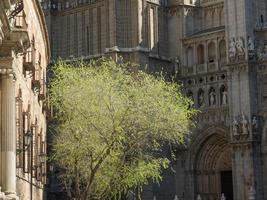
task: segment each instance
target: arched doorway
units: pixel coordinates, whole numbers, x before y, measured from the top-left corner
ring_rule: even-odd
[[[215,200],[220,199],[221,194],[224,193],[227,200],[233,200],[233,189],[232,166],[232,150],[230,145],[224,135],[215,133],[209,136],[201,145],[196,157],[195,164],[195,176],[196,192],[201,196],[202,200]]]

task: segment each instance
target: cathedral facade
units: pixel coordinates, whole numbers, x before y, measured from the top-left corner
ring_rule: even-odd
[[[42,4],[47,21],[53,58],[74,59],[89,59],[104,56],[110,56],[115,59],[123,58],[147,67],[150,72],[163,70],[176,76],[178,81],[182,82],[185,94],[193,100],[195,107],[201,111],[197,116],[196,125],[186,146],[177,150],[177,160],[172,163],[172,170],[164,172],[164,178],[160,186],[152,184],[144,188],[144,200],[171,200],[176,199],[192,200],[196,199],[211,200],[223,199],[236,200],[267,200],[267,4],[266,0],[107,0],[43,0]]]

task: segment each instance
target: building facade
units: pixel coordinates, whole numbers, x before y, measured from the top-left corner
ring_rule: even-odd
[[[144,199],[171,200],[176,198],[188,200],[199,199],[209,200],[220,199],[224,196],[230,200],[267,200],[267,4],[266,0],[108,0],[43,0],[42,4],[47,18],[53,58],[61,57],[65,59],[82,58],[88,59],[105,55],[118,59],[120,55],[125,59],[147,66],[150,71],[164,70],[177,75],[177,79],[183,83],[185,94],[194,101],[194,106],[201,111],[196,120],[197,127],[193,130],[185,148],[177,148],[177,160],[173,163],[172,170],[166,171],[161,185],[148,185],[144,191]]]
[[[0,3],[0,114],[0,147],[1,151],[0,158],[0,199],[15,200],[39,200],[44,199],[44,185],[46,182],[46,163],[45,159],[46,149],[46,88],[45,84],[46,78],[46,66],[48,65],[50,54],[48,32],[46,28],[45,19],[39,2],[34,0],[1,0]]]

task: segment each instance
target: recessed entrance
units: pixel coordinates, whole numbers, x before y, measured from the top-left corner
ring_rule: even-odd
[[[221,192],[224,193],[227,200],[233,200],[233,182],[232,171],[222,171],[221,174]]]
[[[232,165],[232,150],[229,143],[226,138],[224,134],[215,133],[209,137],[201,143],[200,148],[196,157],[196,190],[197,194],[195,195],[200,195],[202,200],[214,200],[220,199],[222,193],[224,193],[227,200],[233,200],[233,188]]]

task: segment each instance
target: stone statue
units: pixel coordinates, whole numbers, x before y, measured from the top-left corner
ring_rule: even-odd
[[[156,200],[156,196],[153,196],[153,200]]]
[[[225,89],[222,93],[222,105],[227,105],[228,98],[227,95],[228,95],[226,90]]]
[[[233,58],[237,55],[236,54],[235,39],[233,37],[230,41],[229,48],[229,58]]]
[[[177,195],[175,195],[174,200],[179,200],[179,199]]]
[[[261,61],[262,60],[263,60],[266,54],[266,47],[265,46],[261,44],[262,45],[259,45],[256,51],[256,53],[257,59]]]
[[[238,56],[244,56],[245,54],[244,42],[242,37],[239,37],[236,41],[236,48]]]
[[[202,92],[200,92],[198,99],[199,105],[200,107],[204,106],[204,93]]]
[[[239,135],[238,130],[238,123],[236,119],[234,117],[233,124],[233,134],[234,136],[238,136]]]
[[[242,116],[242,122],[241,120],[242,126],[243,135],[248,135],[249,133],[248,126],[248,122],[244,114]]]
[[[220,199],[221,200],[226,200],[226,198],[223,192]]]
[[[255,50],[255,46],[253,41],[251,37],[249,35],[248,38],[248,50],[249,52],[253,52]]]
[[[254,130],[257,130],[258,128],[258,121],[256,116],[253,116],[252,122],[252,126]]]
[[[256,198],[255,197],[255,193],[256,193],[254,188],[252,185],[249,189],[249,193],[248,197],[249,195],[249,200],[255,200]]]
[[[202,200],[202,199],[200,195],[201,194],[198,194],[197,199],[198,200]]]
[[[214,91],[212,89],[209,95],[210,101],[210,106],[212,106],[216,104],[216,95]]]

